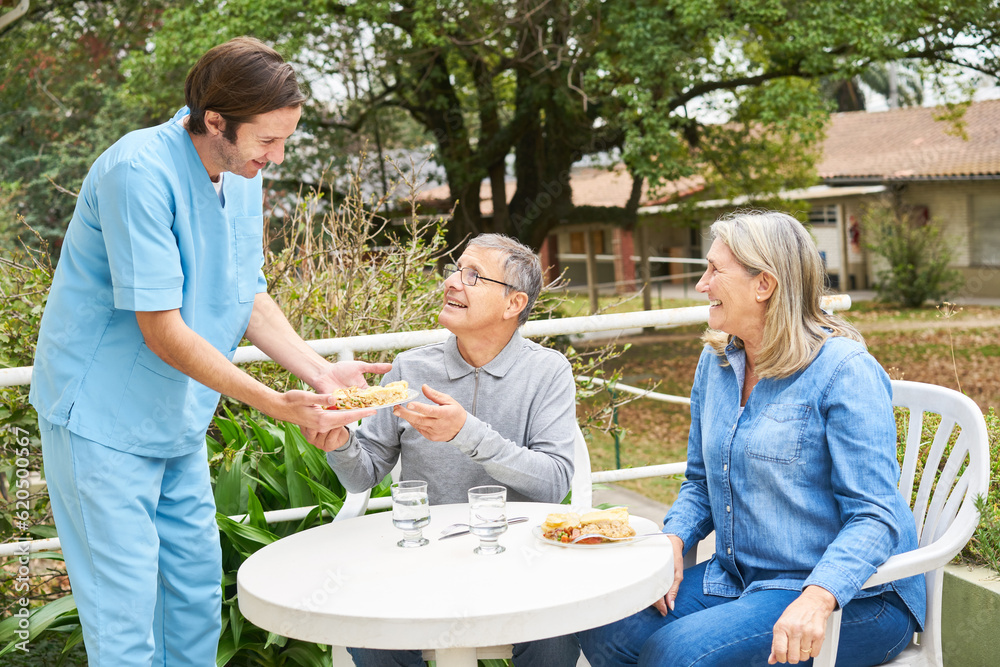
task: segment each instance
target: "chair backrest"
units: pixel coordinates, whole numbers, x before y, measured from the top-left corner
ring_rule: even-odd
[[[334,518],[334,521],[349,519],[365,515],[368,509],[377,510],[383,510],[391,508],[391,498],[385,497],[371,498],[371,489],[356,493],[348,492],[345,496],[343,505]],[[390,478],[392,482],[398,482],[402,463],[398,460],[390,472]]]
[[[571,485],[571,503],[573,507],[590,509],[593,505],[592,472],[589,451],[582,431],[577,424],[574,439],[574,473]]]
[[[893,663],[942,665],[941,622],[941,606],[943,587],[943,567],[963,549],[978,525],[979,514],[975,506],[976,496],[987,494],[989,482],[989,450],[988,435],[982,412],[972,400],[957,391],[929,384],[906,381],[892,381],[894,406],[907,409],[904,456],[898,488],[908,503],[912,500],[912,510],[919,543],[918,549],[891,557],[864,584],[864,588],[923,573],[927,595],[927,612],[919,644],[911,644]],[[819,654],[814,660],[814,667],[834,667],[840,631],[841,610],[836,610],[828,621],[825,641]],[[915,496],[913,492],[918,468],[926,451]]]
[[[920,547],[934,545],[954,554],[963,548],[976,529],[980,517],[975,506],[976,496],[987,494],[989,482],[989,444],[985,421],[981,411],[974,401],[957,391],[930,384],[897,380],[892,382],[894,406],[908,409],[905,450],[898,489],[908,501],[912,498],[919,460],[926,450],[926,455],[912,507]],[[933,426],[926,417],[927,413],[939,415],[940,419],[928,448],[924,446]]]

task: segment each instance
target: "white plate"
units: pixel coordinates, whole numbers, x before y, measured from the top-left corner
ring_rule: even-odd
[[[571,543],[563,543],[548,539],[543,536],[541,525],[532,527],[532,533],[536,539],[544,544],[573,549],[599,549],[621,547],[635,544],[649,537],[643,534],[656,532],[661,529],[652,521],[642,517],[630,516],[629,523],[639,536],[628,540],[620,540],[595,544]]]
[[[419,390],[412,388],[408,388],[406,398],[387,404],[365,408],[348,409],[340,410],[329,410],[334,413],[349,415],[356,413],[360,413],[367,410],[389,408],[400,404],[409,402],[421,395]]]

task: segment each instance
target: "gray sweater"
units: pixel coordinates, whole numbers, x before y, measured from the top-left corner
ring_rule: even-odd
[[[454,334],[444,342],[411,349],[395,357],[392,370],[383,377],[383,384],[403,378],[416,390],[423,384],[451,396],[468,411],[466,422],[454,439],[448,442],[427,441],[409,423],[394,416],[390,409],[381,409],[352,433],[346,446],[328,453],[327,460],[348,491],[361,492],[378,484],[401,458],[401,480],[426,479],[430,504],[467,502],[467,489],[483,484],[500,484],[508,488],[508,501],[560,502],[569,490],[574,468],[573,451],[576,425],[574,380],[570,364],[561,353],[525,339],[516,331],[504,349],[491,361],[478,370],[461,357]],[[422,394],[415,400],[431,403]]]

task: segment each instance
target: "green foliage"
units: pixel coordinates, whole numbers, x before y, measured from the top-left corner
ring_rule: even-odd
[[[29,636],[27,640],[29,645],[46,632],[58,632],[69,633],[63,651],[67,651],[82,640],[82,632],[76,630],[80,626],[73,595],[66,595],[31,611],[28,617]],[[15,652],[17,643],[23,640],[13,634],[18,630],[19,618],[11,616],[0,622],[0,644],[5,644],[0,650],[0,657]]]
[[[259,415],[245,415],[238,420],[229,413],[214,420],[221,439],[208,438],[209,463],[217,506],[223,558],[223,627],[218,656],[218,665],[330,665],[330,656],[326,647],[281,637],[260,629],[245,620],[239,610],[236,593],[236,573],[243,561],[258,549],[286,536],[322,524],[325,517],[333,517],[343,504],[345,491],[328,465],[322,452],[306,442],[297,426],[278,423]],[[71,596],[66,596],[32,611],[32,639],[49,629],[69,632],[67,648],[80,640],[75,606]],[[272,510],[316,506],[301,520],[268,524],[264,513]],[[0,624],[0,642],[9,642],[18,619],[10,618]],[[388,484],[381,484],[372,491],[373,498],[388,495]],[[12,641],[3,650],[12,651]]]
[[[42,468],[40,445],[37,435],[37,416],[28,403],[28,386],[0,387],[0,485],[5,497],[13,500],[0,505],[0,534],[4,537],[29,531],[48,520],[48,495],[36,490],[33,483],[27,488],[17,474],[19,468],[37,472]],[[52,276],[52,269],[46,252],[22,248],[0,259],[0,368],[13,368],[32,365],[38,328]],[[0,584],[0,597],[6,601],[20,597],[8,595],[11,580],[5,578]],[[27,508],[14,501],[17,486],[22,491],[28,489]],[[19,458],[23,465],[17,465]]]
[[[209,452],[223,551],[223,628],[217,661],[219,665],[299,664],[304,665],[329,665],[329,651],[324,647],[277,636],[247,622],[239,611],[236,591],[236,573],[243,561],[258,549],[285,536],[322,524],[324,514],[331,518],[342,507],[345,491],[328,465],[322,452],[306,442],[296,426],[277,423],[265,417],[246,415],[238,420],[231,413],[215,418],[221,440],[208,438]],[[264,513],[272,510],[316,506],[301,520],[268,524]],[[383,485],[372,492],[374,496],[387,495],[387,488]],[[242,520],[234,520],[231,516],[246,515]]]
[[[538,247],[550,229],[574,209],[565,174],[583,156],[619,151],[631,174],[647,178],[654,187],[699,172],[724,196],[763,196],[808,181],[829,102],[814,82],[859,77],[883,62],[903,62],[925,81],[942,88],[966,62],[986,71],[997,69],[997,54],[990,49],[1000,28],[1000,9],[993,0],[865,2],[771,0],[753,3],[643,0],[615,3],[592,0],[526,4],[517,0],[438,0],[287,3],[281,0],[180,1],[170,0],[92,1],[37,7],[0,35],[0,143],[7,158],[0,166],[0,230],[20,211],[46,238],[57,238],[68,220],[76,191],[92,158],[127,129],[161,121],[181,104],[184,76],[199,54],[236,35],[253,35],[276,46],[295,66],[310,95],[296,142],[275,189],[293,191],[332,156],[340,168],[370,139],[377,153],[434,146],[453,196],[460,199],[448,237],[452,243],[489,226]],[[514,156],[518,188],[506,214],[500,209],[488,224],[477,206],[482,178],[503,179],[507,157]]]
[[[867,248],[885,260],[885,267],[878,270],[876,287],[881,300],[913,308],[921,307],[928,300],[939,301],[959,290],[963,281],[960,273],[950,267],[953,257],[952,245],[939,226],[932,221],[922,223],[887,200],[882,200],[867,207],[862,214],[862,224]]]
[[[44,9],[35,7],[0,37],[0,152],[5,157],[0,163],[0,247],[14,248],[23,226],[11,224],[20,214],[42,237],[51,242],[61,237],[71,216],[82,181],[93,160],[127,130],[146,125],[147,115],[120,89],[128,74],[121,68],[123,54],[142,47],[164,2],[132,0],[125,2],[54,3]]]
[[[980,524],[967,547],[963,552],[963,557],[976,563],[983,564],[1000,575],[1000,417],[995,408],[990,407],[985,416],[989,439],[990,483],[988,495],[976,503],[981,515]]]

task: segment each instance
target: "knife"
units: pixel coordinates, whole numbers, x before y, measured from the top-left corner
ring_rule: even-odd
[[[469,529],[465,529],[459,531],[447,534],[438,538],[440,540],[448,539],[457,536],[471,533]],[[507,523],[509,525],[524,522],[528,520],[528,517],[516,517],[508,520]]]

